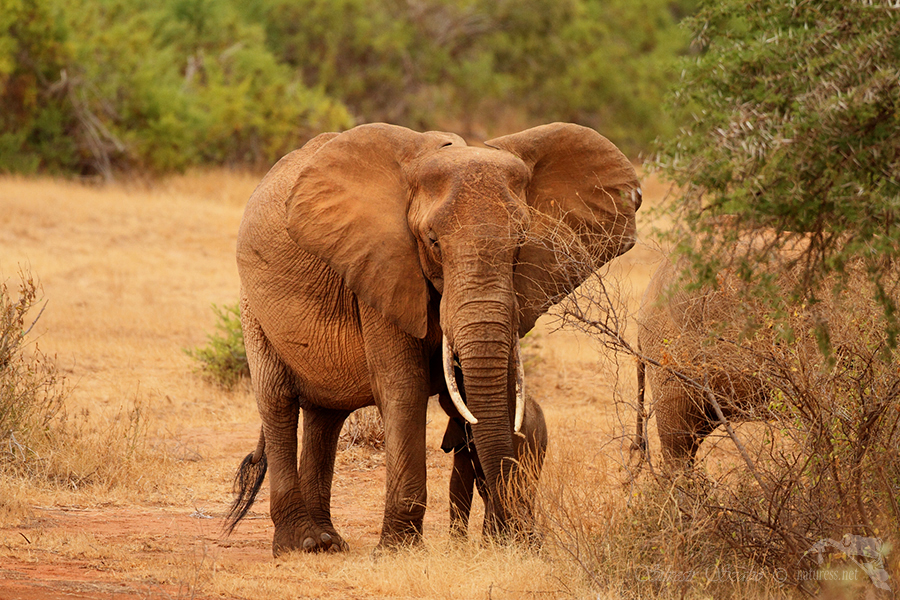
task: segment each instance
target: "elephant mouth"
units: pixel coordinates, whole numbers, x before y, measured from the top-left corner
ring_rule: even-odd
[[[460,393],[454,370],[454,354],[447,336],[444,335],[442,344],[443,372],[449,395],[454,406],[459,412],[461,417],[471,424],[477,424],[477,419],[468,408]],[[522,362],[519,338],[515,336],[514,357],[516,365],[516,398],[514,428],[514,432],[519,433],[524,419],[525,403],[524,380],[524,367]]]

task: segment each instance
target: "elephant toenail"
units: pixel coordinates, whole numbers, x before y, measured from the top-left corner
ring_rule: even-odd
[[[322,533],[320,537],[321,541],[324,543],[329,543],[332,541],[332,537],[327,533]]]
[[[303,549],[307,551],[310,550],[316,545],[314,540],[311,538],[306,538],[303,542]]]

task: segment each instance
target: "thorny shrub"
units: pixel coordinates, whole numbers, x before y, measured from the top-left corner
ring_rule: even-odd
[[[713,441],[707,437],[693,471],[677,475],[658,468],[649,456],[649,476],[630,481],[628,506],[597,494],[587,494],[575,477],[543,479],[541,507],[550,538],[575,559],[598,586],[618,588],[622,595],[670,597],[690,591],[740,596],[742,591],[773,594],[817,593],[835,586],[827,575],[852,571],[843,584],[856,591],[883,590],[897,583],[900,538],[900,361],[886,326],[882,303],[861,262],[848,264],[839,286],[829,277],[815,304],[797,304],[785,293],[775,305],[748,295],[736,276],[720,271],[718,289],[704,288],[693,292],[701,303],[716,294],[734,307],[729,320],[705,323],[705,351],[692,356],[717,355],[716,371],[755,380],[765,399],[764,405],[743,406],[744,412],[719,423],[739,452],[716,460],[703,456]],[[611,350],[652,362],[624,337],[625,312],[609,281],[598,280],[562,304],[559,313],[564,322],[584,330]],[[723,405],[736,406],[726,386],[712,387],[702,375],[711,365],[691,363],[691,354],[672,351],[661,367]],[[782,269],[775,260],[768,268],[773,284],[789,290],[801,269]],[[895,303],[900,299],[900,265],[884,265],[895,285],[887,290]],[[753,426],[734,429],[736,421],[761,421]],[[628,564],[641,571],[622,578]],[[624,400],[630,411],[641,410],[633,401]],[[829,344],[821,344],[821,331],[827,332]]]
[[[782,292],[753,277],[755,265],[773,249],[784,248],[802,238],[811,240],[796,263],[804,270],[790,294],[803,298],[820,287],[825,277],[842,272],[846,265],[858,260],[866,263],[865,278],[878,288],[889,288],[892,282],[879,265],[884,258],[900,258],[900,157],[900,21],[894,0],[817,0],[813,2],[774,0],[700,0],[697,12],[685,23],[693,32],[695,52],[683,58],[681,82],[671,94],[668,108],[688,115],[677,134],[659,140],[658,152],[648,166],[658,169],[678,187],[678,199],[666,209],[674,224],[666,235],[690,257],[699,275],[709,284],[723,267],[735,267],[741,277],[754,283],[754,294],[773,298]],[[749,230],[763,228],[779,232],[764,246],[733,254],[735,237]],[[900,342],[899,308],[886,293],[874,297],[883,309],[891,346]],[[733,218],[733,225],[723,229],[721,217]]]

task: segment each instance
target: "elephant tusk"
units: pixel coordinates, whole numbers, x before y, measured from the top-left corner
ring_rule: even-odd
[[[521,356],[521,350],[519,338],[516,335],[515,344],[516,380],[516,402],[515,413],[514,432],[518,433],[522,426],[524,418],[525,408],[524,377],[524,368]]]
[[[445,334],[443,337],[443,367],[445,379],[450,397],[454,405],[462,417],[470,424],[476,424],[477,420],[474,416],[468,409],[463,400],[459,392],[453,370],[453,355],[448,338]]]

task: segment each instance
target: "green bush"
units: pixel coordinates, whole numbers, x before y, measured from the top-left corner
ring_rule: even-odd
[[[249,376],[249,368],[244,344],[240,318],[239,303],[219,307],[213,303],[212,308],[217,318],[216,332],[207,336],[207,345],[192,350],[187,348],[185,352],[199,363],[199,369],[214,381],[227,388],[233,387],[244,377]]]

